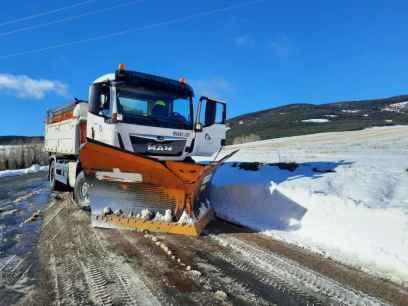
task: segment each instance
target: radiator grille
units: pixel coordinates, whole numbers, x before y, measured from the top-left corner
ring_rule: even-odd
[[[155,140],[150,137],[148,138],[141,137],[135,136],[130,136],[130,138],[134,152],[137,153],[150,155],[155,156],[165,155],[166,156],[178,156],[182,155],[184,147],[185,147],[186,141],[185,139],[159,140]]]

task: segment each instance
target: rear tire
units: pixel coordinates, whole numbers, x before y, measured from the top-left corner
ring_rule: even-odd
[[[66,188],[66,186],[60,182],[55,179],[55,172],[56,174],[55,165],[55,161],[53,160],[50,165],[49,168],[49,182],[51,190],[56,191],[64,191]]]
[[[82,170],[78,175],[75,182],[74,193],[74,199],[77,204],[82,208],[85,209],[89,209],[90,206],[89,201],[89,185],[86,181],[85,173]]]

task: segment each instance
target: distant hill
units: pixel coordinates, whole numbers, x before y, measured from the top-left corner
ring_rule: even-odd
[[[0,136],[0,145],[15,145],[32,144],[43,143],[45,137],[41,136]]]
[[[228,120],[228,125],[230,129],[227,133],[227,144],[242,143],[252,141],[291,136],[323,132],[355,130],[376,126],[399,125],[408,125],[408,95],[402,95],[393,97],[380,99],[353,101],[347,101],[323,104],[318,105],[306,103],[292,104],[241,115]]]

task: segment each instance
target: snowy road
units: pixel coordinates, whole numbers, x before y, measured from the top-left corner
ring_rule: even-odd
[[[370,277],[361,272],[342,266],[298,248],[294,248],[264,236],[219,220],[213,222],[204,236],[197,238],[162,234],[146,235],[136,232],[105,229],[95,229],[90,226],[89,213],[80,210],[70,199],[68,193],[53,193],[44,215],[39,243],[40,270],[35,287],[19,303],[23,305],[210,305],[384,305],[388,304],[403,305],[408,293],[388,282]],[[165,253],[163,244],[175,259]]]
[[[38,281],[38,273],[39,275],[37,244],[40,231],[41,221],[29,222],[24,222],[35,212],[44,208],[48,202],[48,185],[44,177],[44,173],[35,173],[17,177],[6,177],[0,178],[0,305],[8,305],[13,304],[30,293],[32,288]]]

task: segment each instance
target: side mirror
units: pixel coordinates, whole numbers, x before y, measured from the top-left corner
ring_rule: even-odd
[[[203,130],[202,125],[200,122],[197,122],[195,125],[195,131],[197,132],[201,132]]]

